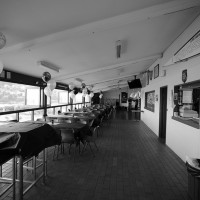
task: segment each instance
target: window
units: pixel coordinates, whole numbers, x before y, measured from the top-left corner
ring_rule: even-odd
[[[0,81],[0,112],[2,112],[20,110],[32,108],[36,108],[40,106],[40,89],[39,87],[13,83]],[[16,114],[11,114],[13,115],[4,115],[0,116],[0,121],[6,121],[16,119]],[[23,116],[23,112],[21,116],[22,118]]]
[[[82,93],[77,93],[79,94],[76,94],[75,98],[75,102],[73,103],[82,103],[83,102],[82,99]]]
[[[51,97],[51,106],[56,105],[68,104],[68,91],[56,89],[54,89]]]
[[[188,117],[195,118],[199,117],[199,107],[200,103],[199,99],[200,93],[200,80],[196,80],[198,81],[189,82],[182,85],[178,85],[174,86],[174,106],[175,104],[174,112],[174,116]]]
[[[88,102],[86,103],[90,102],[90,97],[91,96],[87,95],[85,97],[85,102]]]
[[[36,106],[40,105],[40,90],[37,88],[27,88],[26,91],[26,100],[25,104],[28,105],[32,106]]]
[[[83,97],[82,98],[82,93],[77,93],[73,99],[73,104],[80,103],[84,102],[82,101]],[[78,109],[82,107],[81,105],[73,105],[72,108],[73,110]]]

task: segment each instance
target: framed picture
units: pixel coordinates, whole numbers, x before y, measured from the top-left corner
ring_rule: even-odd
[[[149,73],[146,73],[146,84],[149,85]]]
[[[149,79],[152,80],[153,75],[153,71],[149,71]]]
[[[159,75],[159,64],[155,66],[154,69],[154,79],[158,77]]]
[[[153,91],[145,92],[145,107],[144,108],[152,112],[154,112],[155,106],[155,102],[156,98],[155,94],[155,90]]]
[[[121,103],[127,103],[128,95],[129,94],[125,92],[121,92]]]

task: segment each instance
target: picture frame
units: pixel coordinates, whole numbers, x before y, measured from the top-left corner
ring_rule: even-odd
[[[149,85],[149,73],[146,73],[146,85]]]
[[[152,112],[156,111],[155,110],[155,103],[156,99],[155,90],[147,92],[145,92],[145,104],[144,108]]]
[[[153,70],[149,71],[149,79],[152,80],[153,75],[153,71],[151,71]]]
[[[154,79],[158,77],[159,75],[159,64],[157,64],[154,68]]]

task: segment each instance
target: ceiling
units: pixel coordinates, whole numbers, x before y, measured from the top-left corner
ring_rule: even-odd
[[[22,0],[18,1],[14,0],[1,0],[0,13],[0,30],[6,37],[6,46],[0,50],[0,60],[3,64],[5,69],[37,77],[42,77],[43,72],[49,71],[54,79],[58,82],[73,84],[80,87],[82,82],[89,86],[93,86],[93,91],[104,91],[119,87],[127,86],[127,80],[134,79],[134,75],[138,75],[148,69],[148,67],[158,59],[169,46],[195,19],[200,13],[200,0],[176,0],[172,1],[166,0],[78,0]],[[60,67],[59,73],[42,67],[37,63],[44,60]],[[121,40],[122,45],[121,58],[116,58],[116,41]]]

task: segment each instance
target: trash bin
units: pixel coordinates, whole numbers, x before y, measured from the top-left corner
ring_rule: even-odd
[[[186,163],[188,174],[188,193],[192,200],[200,200],[200,159],[190,158],[191,157],[186,157]]]

